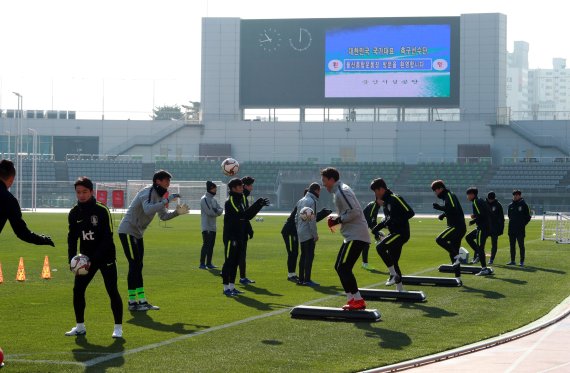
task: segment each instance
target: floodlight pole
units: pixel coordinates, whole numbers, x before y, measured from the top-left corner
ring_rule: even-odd
[[[22,151],[22,131],[23,107],[23,96],[17,92],[13,92],[18,98],[18,105],[16,117],[17,129],[15,152],[16,170],[16,174],[15,183],[16,189],[15,193],[18,200],[21,205],[22,203],[22,159],[21,155]]]

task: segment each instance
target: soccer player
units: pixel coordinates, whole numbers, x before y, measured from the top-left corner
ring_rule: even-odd
[[[206,193],[202,197],[200,202],[201,212],[201,224],[203,243],[201,250],[199,269],[212,269],[217,268],[212,262],[213,251],[215,243],[217,227],[216,220],[223,212],[217,201],[214,197],[217,191],[217,185],[211,181],[206,181]]]
[[[460,279],[461,275],[459,256],[459,249],[461,245],[461,241],[466,232],[466,227],[464,213],[460,203],[456,195],[446,188],[445,183],[441,180],[434,180],[431,185],[432,190],[438,198],[444,201],[443,206],[437,203],[433,203],[433,208],[442,212],[438,217],[439,220],[447,219],[447,227],[436,239],[436,243],[448,252],[452,264],[455,270],[455,277]]]
[[[370,238],[365,217],[358,201],[352,189],[341,181],[339,172],[335,168],[329,167],[321,170],[321,177],[322,185],[326,188],[328,192],[334,194],[334,201],[339,215],[335,218],[329,216],[328,221],[328,225],[331,230],[338,224],[342,224],[340,231],[344,239],[338,254],[335,264],[335,269],[339,276],[342,285],[347,297],[347,302],[342,308],[346,310],[358,310],[366,308],[366,304],[359,291],[356,279],[352,270],[362,251],[370,245]]]
[[[402,197],[392,192],[382,178],[377,178],[371,183],[370,188],[375,194],[376,200],[380,202],[383,206],[384,218],[372,229],[372,233],[377,237],[380,230],[387,227],[389,231],[388,235],[384,237],[376,247],[378,253],[386,265],[390,273],[390,277],[385,285],[396,285],[398,291],[404,291],[402,283],[402,273],[398,263],[400,258],[403,246],[410,239],[410,228],[409,221],[415,214],[413,210]]]
[[[260,198],[249,207],[246,207],[243,196],[243,182],[237,178],[233,178],[228,184],[230,191],[228,198],[225,203],[224,210],[225,210],[223,235],[225,260],[223,265],[221,274],[223,282],[223,294],[229,297],[238,295],[244,293],[235,288],[235,281],[240,253],[243,249],[248,235],[248,222],[265,206],[269,206],[269,200],[266,198]]]
[[[498,237],[502,235],[504,231],[504,221],[505,221],[503,208],[502,205],[496,198],[495,192],[490,191],[487,196],[487,203],[489,210],[490,214],[491,226],[490,236],[491,240],[491,257],[489,261],[489,265],[493,264],[497,252],[498,246]]]
[[[246,273],[246,263],[247,249],[248,239],[252,239],[254,235],[254,232],[251,224],[249,220],[246,222],[247,228],[247,234],[245,238],[243,250],[240,251],[239,264],[240,278],[239,282],[243,285],[247,285],[255,282],[254,280],[247,278]],[[250,176],[246,176],[241,179],[243,183],[243,198],[246,209],[250,207],[250,200],[252,200],[251,192],[253,191],[253,186],[255,179]]]
[[[45,245],[56,246],[51,238],[45,235],[40,235],[30,231],[22,217],[21,209],[18,200],[7,190],[12,186],[15,179],[16,171],[13,162],[4,158],[0,163],[0,234],[8,220],[12,228],[17,237],[22,241],[37,245]]]
[[[146,229],[157,213],[162,221],[173,219],[178,216],[187,214],[190,210],[186,204],[177,205],[175,210],[168,212],[167,205],[172,201],[179,198],[179,194],[170,194],[165,198],[172,176],[166,170],[158,170],[153,176],[153,184],[141,190],[132,201],[118,228],[119,236],[122,246],[129,264],[129,270],[127,278],[128,286],[128,311],[136,311],[159,310],[158,306],[153,305],[148,302],[145,293],[142,273],[144,254],[144,243],[143,236]]]
[[[281,231],[282,236],[285,244],[287,255],[288,281],[291,281],[297,283],[299,278],[296,273],[296,269],[298,254],[299,246],[296,225],[295,220],[297,213],[297,206],[295,205],[294,209],[293,209],[288,218],[287,218]],[[304,197],[308,193],[308,188],[305,188],[303,194]]]
[[[381,206],[375,200],[371,202],[364,208],[363,213],[365,217],[369,229],[374,228],[377,224],[377,220],[378,212]],[[362,254],[362,268],[368,270],[372,270],[373,268],[369,266],[368,260],[368,256],[369,248],[364,248]]]
[[[490,215],[486,201],[481,198],[478,198],[478,189],[475,187],[469,187],[466,192],[467,198],[472,204],[472,211],[470,225],[476,224],[476,229],[467,234],[465,238],[470,247],[474,250],[475,256],[481,264],[482,270],[475,275],[483,276],[492,274],[492,270],[486,267],[485,244],[490,232]]]
[[[312,267],[316,243],[319,239],[317,229],[316,213],[317,203],[321,189],[320,185],[316,183],[311,183],[305,196],[297,202],[296,207],[297,213],[295,217],[296,228],[298,239],[301,249],[301,253],[299,261],[299,277],[297,285],[313,286],[319,286],[319,284],[311,280]],[[304,207],[310,207],[315,215],[312,219],[306,221],[301,218],[300,214]]]
[[[506,265],[515,265],[516,249],[516,242],[518,242],[520,253],[520,267],[524,266],[525,258],[525,244],[524,244],[526,225],[531,221],[531,214],[530,209],[523,198],[520,190],[516,189],[512,192],[513,200],[508,207],[508,216],[509,220],[508,231],[510,247],[510,251],[511,261]]]
[[[114,321],[113,338],[122,338],[123,334],[122,328],[123,304],[118,290],[117,281],[116,249],[113,240],[113,220],[107,207],[95,199],[93,189],[93,182],[88,178],[84,176],[78,178],[74,184],[76,194],[78,202],[70,211],[68,217],[69,230],[68,235],[68,258],[70,262],[77,253],[77,241],[80,241],[79,251],[89,258],[88,274],[75,276],[73,292],[73,303],[76,321],[76,326],[64,334],[68,336],[74,336],[87,334],[84,322],[84,314],[86,305],[85,294],[87,288],[97,271],[101,271],[107,293],[110,299]]]

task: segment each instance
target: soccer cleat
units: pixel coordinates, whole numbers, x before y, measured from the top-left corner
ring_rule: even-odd
[[[475,275],[478,276],[484,276],[492,274],[492,272],[489,268],[485,267],[487,268],[484,268],[479,272]]]
[[[390,286],[396,284],[396,283],[400,283],[402,281],[401,276],[397,275],[391,275],[387,282],[385,284],[386,286]]]
[[[402,282],[402,278],[401,276],[396,274],[394,277],[394,283],[396,284],[400,284]]]
[[[524,263],[522,260],[519,265],[520,267],[524,267]]]
[[[115,326],[112,334],[112,338],[122,338],[123,336],[122,326]]]
[[[294,282],[298,282],[299,279],[298,276],[294,275],[296,276],[292,276],[288,277],[288,281]]]
[[[223,295],[227,296],[228,297],[232,297],[236,295],[236,294],[233,293],[231,289],[225,289],[227,290],[223,290]]]
[[[509,261],[511,262],[506,263],[506,265],[515,265],[517,264],[513,261]]]
[[[160,307],[149,304],[151,303],[146,302],[142,302],[138,304],[137,311],[142,311],[155,310],[159,310],[160,308]]]
[[[208,264],[205,266],[209,269],[214,269],[218,268],[218,267],[212,264]]]
[[[206,265],[202,264],[200,264],[199,267],[199,269],[205,269],[203,270],[207,269]]]
[[[128,305],[128,310],[131,311],[136,311],[138,307],[138,302],[129,302]]]
[[[353,298],[347,302],[348,303],[341,307],[344,310],[362,310],[366,308],[366,304],[364,300],[365,299],[356,300]]]
[[[239,282],[244,285],[249,285],[247,284],[255,283],[255,281],[247,278],[247,277],[243,278],[240,278]]]
[[[490,259],[488,263],[489,265],[493,264],[494,260],[492,259]]]
[[[239,290],[236,288],[232,289],[231,290],[232,294],[235,296],[239,295],[244,293],[244,292]]]
[[[386,286],[390,286],[396,283],[394,281],[394,276],[390,275],[389,279],[387,280],[385,284]]]
[[[307,286],[313,287],[320,286],[320,284],[313,281],[311,280],[309,280],[304,282],[304,285]]]
[[[480,261],[479,257],[475,257],[471,262],[471,264],[475,264],[479,262]]]
[[[85,335],[86,333],[86,329],[84,328],[78,328],[77,326],[75,327],[74,327],[69,331],[65,333],[65,336],[72,336]]]
[[[304,286],[305,284],[305,282],[299,279],[296,284],[299,286]]]

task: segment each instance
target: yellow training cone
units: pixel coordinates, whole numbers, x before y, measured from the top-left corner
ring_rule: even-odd
[[[48,256],[46,255],[45,257],[42,271],[41,276],[42,279],[51,279],[51,273]]]
[[[17,274],[16,279],[18,281],[25,281],[26,279],[23,257],[21,257],[19,262]]]

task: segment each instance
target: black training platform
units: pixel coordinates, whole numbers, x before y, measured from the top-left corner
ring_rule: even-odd
[[[476,274],[480,272],[482,268],[479,266],[467,266],[461,265],[460,269],[462,274]],[[446,273],[454,273],[455,271],[454,267],[451,265],[445,264],[443,264],[439,266],[439,272]]]
[[[439,277],[417,276],[402,276],[402,283],[405,285],[429,285],[451,287],[455,287],[462,286],[462,283],[460,279],[453,277]]]
[[[304,306],[300,305],[293,308],[290,312],[292,318],[324,319],[339,320],[346,320],[379,321],[381,317],[379,311],[375,309],[371,309],[348,311],[341,308],[324,307]]]
[[[404,301],[421,302],[426,300],[426,296],[423,291],[404,291],[377,289],[370,289],[363,288],[359,289],[360,293],[365,300],[389,300]]]

